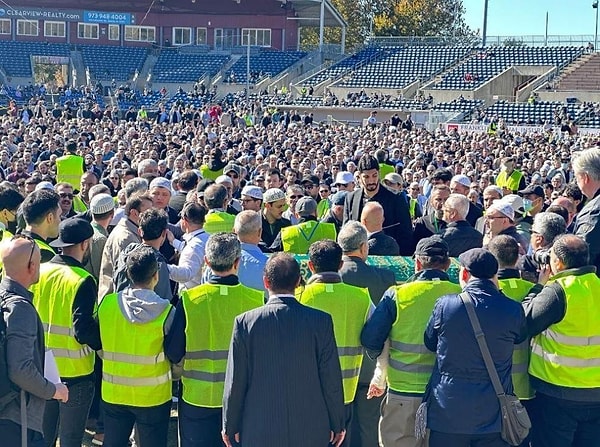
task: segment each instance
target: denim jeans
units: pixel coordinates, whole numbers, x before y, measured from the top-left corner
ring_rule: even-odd
[[[537,402],[538,424],[534,425],[534,439],[539,441],[540,445],[546,447],[600,447],[600,402],[585,402],[571,401],[552,397],[538,392],[536,398]]]
[[[170,418],[171,400],[163,404],[152,407],[135,407],[123,405],[116,405],[102,401],[101,404],[104,410],[104,447],[120,447],[127,446],[130,435],[135,423],[137,438],[141,447],[165,447],[167,443],[168,431]]]
[[[0,420],[0,445],[7,446],[21,446],[21,426],[9,420]],[[28,441],[27,444],[28,447],[44,447],[44,439],[41,433],[28,429],[27,434]]]
[[[43,425],[44,429],[44,435],[47,447],[55,446],[57,437],[60,438],[60,447],[81,447],[88,415],[94,394],[94,383],[92,377],[88,380],[84,380],[68,385],[69,391],[69,400],[65,403],[60,403],[55,400],[48,401],[45,408]]]

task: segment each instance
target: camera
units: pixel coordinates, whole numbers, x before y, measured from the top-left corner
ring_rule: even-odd
[[[532,257],[535,263],[540,266],[545,265],[550,265],[550,250],[548,249],[539,249],[533,253]]]

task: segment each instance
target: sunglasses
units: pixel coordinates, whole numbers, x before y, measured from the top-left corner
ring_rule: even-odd
[[[59,193],[59,197],[62,199],[69,198],[67,199],[73,200],[74,196],[72,193]]]
[[[226,175],[234,179],[238,179],[239,177],[239,175],[235,173],[230,173],[226,174]]]
[[[13,240],[24,239],[30,241],[31,243],[31,248],[29,257],[28,261],[28,265],[30,265],[32,261],[32,259],[36,244],[33,238],[27,235],[23,234],[16,234],[10,239]]]
[[[302,195],[292,195],[288,197],[291,199],[299,199],[305,196]]]

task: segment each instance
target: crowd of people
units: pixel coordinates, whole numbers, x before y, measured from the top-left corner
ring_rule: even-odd
[[[500,407],[462,299],[472,301],[505,393],[516,395],[526,406],[533,427],[522,446],[600,446],[600,315],[595,301],[600,263],[600,151],[596,137],[557,132],[511,134],[501,120],[489,134],[425,129],[395,118],[394,123],[369,122],[365,127],[317,124],[287,111],[278,121],[260,122],[265,111],[257,104],[210,115],[211,105],[171,123],[135,113],[126,120],[110,114],[92,118],[36,113],[25,122],[19,114],[0,116],[0,212],[2,279],[0,289],[5,327],[6,373],[12,387],[0,400],[0,428],[5,445],[80,447],[86,428],[93,430],[95,444],[110,446],[166,446],[173,398],[177,401],[179,443],[183,446],[445,446],[503,446]],[[377,264],[381,256],[393,263],[414,263],[414,275],[404,278]]]

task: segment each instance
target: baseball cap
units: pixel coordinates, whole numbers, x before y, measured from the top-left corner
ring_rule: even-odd
[[[544,191],[542,187],[539,185],[533,184],[528,185],[525,189],[518,191],[518,194],[521,196],[533,194],[539,197],[545,197]]]
[[[461,254],[458,259],[461,264],[473,277],[487,279],[492,278],[498,272],[498,260],[488,250],[481,248],[473,248]]]
[[[109,212],[115,208],[115,203],[112,197],[108,194],[98,194],[91,199],[90,204],[90,210],[93,215],[99,215],[104,214]]]
[[[513,207],[508,203],[501,200],[495,200],[492,204],[488,209],[486,215],[489,215],[491,212],[496,211],[503,215],[511,220],[514,220],[515,215]]]
[[[254,198],[254,199],[263,200],[263,193],[261,188],[257,186],[251,185],[247,185],[242,189],[241,194],[243,196],[248,196]]]
[[[353,174],[347,171],[341,171],[336,174],[335,181],[332,185],[337,185],[341,184],[346,185],[355,182],[355,178],[354,178]]]
[[[317,209],[317,202],[313,198],[308,196],[304,196],[297,201],[295,209],[298,215],[303,216],[312,215],[316,213]]]
[[[514,194],[510,194],[503,197],[500,201],[509,204],[512,208],[514,212],[516,218],[522,218],[525,213],[524,200],[518,195]]]
[[[330,197],[330,201],[332,205],[344,205],[346,196],[347,195],[347,191],[338,191],[338,192],[334,194]]]
[[[449,249],[448,245],[444,240],[437,236],[431,236],[433,237],[424,238],[419,241],[416,246],[415,255],[424,256],[440,256],[449,257]]]
[[[51,182],[47,181],[41,181],[43,182],[38,183],[35,188],[35,191],[44,190],[42,189],[50,190],[54,191],[54,187]]]
[[[263,201],[266,203],[271,203],[286,198],[285,194],[281,189],[277,188],[271,188],[267,190],[266,190],[264,194],[263,195]]]
[[[51,246],[57,248],[72,246],[80,243],[92,237],[93,235],[93,228],[90,222],[79,217],[72,217],[61,222],[59,226],[59,238],[49,244]]]
[[[402,181],[402,177],[399,174],[395,173],[387,173],[389,174],[385,175],[384,180],[394,184],[401,184],[403,180]]]
[[[233,172],[232,171],[239,175],[241,175],[241,169],[239,165],[232,163],[228,163],[223,170],[223,173],[226,174],[229,172]]]
[[[311,183],[316,186],[318,186],[320,183],[320,179],[315,175],[309,175],[302,178],[301,184],[303,185],[306,183]]]

